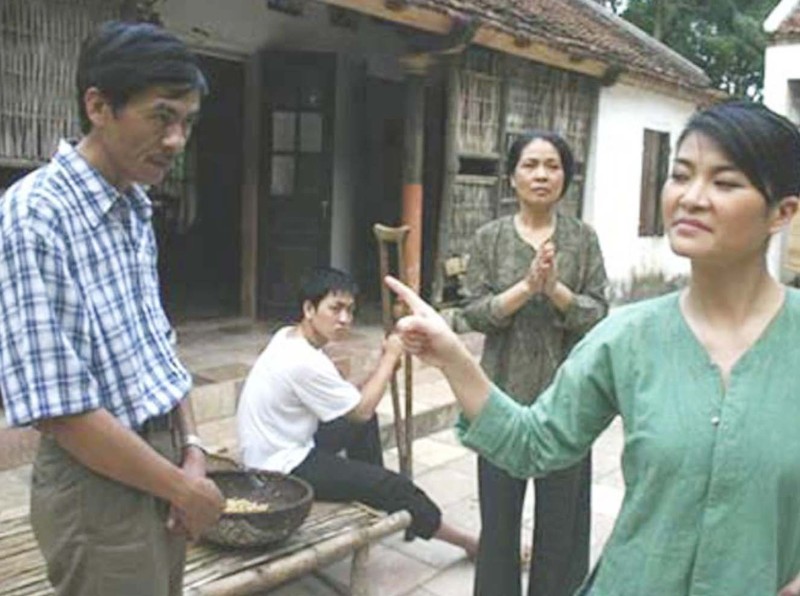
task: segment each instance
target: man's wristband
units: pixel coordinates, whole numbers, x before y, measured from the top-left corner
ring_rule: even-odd
[[[196,447],[206,455],[208,454],[208,451],[201,439],[198,435],[192,434],[186,434],[183,439],[182,447],[185,449],[189,447]]]

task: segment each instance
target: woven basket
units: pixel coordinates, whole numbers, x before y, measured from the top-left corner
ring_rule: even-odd
[[[243,498],[256,503],[268,503],[270,508],[266,511],[255,513],[223,513],[217,523],[203,534],[204,539],[220,546],[241,548],[273,545],[285,539],[302,524],[309,512],[313,501],[313,488],[301,478],[275,472],[234,470],[226,471],[210,471],[207,476],[216,483],[226,498]]]

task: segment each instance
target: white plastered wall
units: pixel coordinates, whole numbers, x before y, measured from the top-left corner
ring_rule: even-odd
[[[768,46],[765,53],[765,72],[763,93],[764,97],[764,104],[775,111],[788,117],[795,123],[800,122],[800,111],[798,111],[798,96],[792,93],[792,81],[800,81],[800,44],[792,43]],[[774,274],[786,278],[788,274],[781,275],[781,266],[788,236],[785,232],[774,238],[769,250],[768,259],[770,269]]]
[[[615,285],[628,283],[634,275],[646,275],[661,272],[668,278],[688,272],[688,262],[672,253],[665,237],[643,238],[638,237],[642,161],[645,129],[670,133],[671,151],[679,134],[695,107],[693,103],[623,84],[601,89],[598,105],[584,201],[584,219],[594,226],[598,234],[610,281]]]

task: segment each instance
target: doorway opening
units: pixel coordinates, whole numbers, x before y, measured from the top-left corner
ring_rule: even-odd
[[[242,138],[243,131],[244,63],[201,55],[198,59],[209,84],[209,94],[203,99],[201,115],[185,152],[164,182],[150,191],[154,206],[154,223],[159,244],[159,272],[163,305],[173,322],[236,316],[240,313],[241,253],[240,244],[241,232]]]
[[[381,286],[378,255],[379,248],[373,232],[373,224],[380,223],[390,226],[401,225],[404,139],[405,87],[404,82],[366,76],[364,80],[363,103],[363,117],[360,121],[360,174],[356,207],[358,236],[354,245],[355,253],[364,257],[354,259],[354,274],[361,289],[360,308],[363,314],[359,318],[376,319],[380,322]]]

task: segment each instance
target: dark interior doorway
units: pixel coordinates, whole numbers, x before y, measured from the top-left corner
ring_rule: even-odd
[[[369,305],[380,304],[380,288],[378,248],[372,229],[374,222],[392,226],[400,225],[402,214],[402,179],[404,131],[404,83],[367,76],[364,82],[363,117],[360,121],[361,158],[357,203],[354,210],[358,218],[355,228],[359,234],[354,247],[357,255],[364,255],[354,260],[355,275],[361,290],[361,305],[365,308]]]
[[[240,311],[240,291],[241,261],[240,254],[243,109],[243,63],[201,55],[200,62],[209,84],[209,93],[203,100],[201,115],[183,159],[176,167],[178,171],[171,174],[172,183],[151,191],[155,209],[154,221],[159,242],[159,271],[165,308],[173,321],[195,320],[238,315]]]

